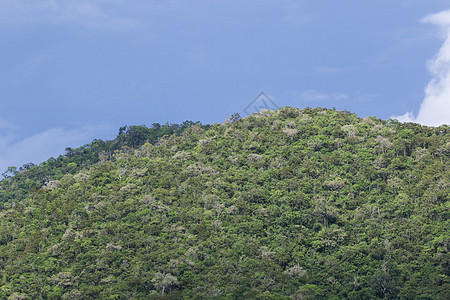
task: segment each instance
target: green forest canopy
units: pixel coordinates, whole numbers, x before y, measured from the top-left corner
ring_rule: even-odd
[[[174,130],[169,125],[147,128],[143,126],[122,128],[114,141],[97,141],[78,149],[67,149],[65,155],[36,166],[32,165],[7,171],[0,190],[0,298],[21,299],[200,299],[207,298],[230,299],[449,299],[449,205],[450,183],[449,161],[450,151],[449,127],[445,125],[434,128],[372,117],[362,119],[352,113],[320,108],[301,109],[285,107],[275,111],[265,111],[240,119],[237,115],[222,124],[205,125],[191,123]]]

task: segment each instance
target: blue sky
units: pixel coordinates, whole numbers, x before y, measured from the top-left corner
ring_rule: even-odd
[[[387,119],[391,117],[433,125],[450,122],[450,7],[448,0],[386,0],[376,1],[354,0],[240,1],[212,0],[206,1],[98,0],[0,0],[0,170],[30,162],[38,163],[64,152],[64,147],[75,147],[88,143],[94,138],[109,139],[115,136],[120,126],[133,124],[174,123],[190,120],[206,123],[222,122],[229,114],[242,111],[261,91],[265,91],[278,106],[311,107],[326,107],[355,112],[362,117],[371,116]]]

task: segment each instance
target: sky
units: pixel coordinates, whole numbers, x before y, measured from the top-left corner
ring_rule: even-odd
[[[81,146],[95,139],[113,139],[122,125],[150,125],[154,123],[180,123],[187,120],[215,123],[223,122],[227,116],[237,112],[244,116],[251,112],[252,102],[263,91],[274,106],[311,107],[324,107],[350,111],[362,117],[373,116],[384,119],[392,118],[432,126],[450,123],[450,5],[447,0],[320,0],[253,0],[164,1],[142,0],[0,0],[0,173],[9,166],[19,166],[29,162],[38,163],[64,153],[64,148]]]

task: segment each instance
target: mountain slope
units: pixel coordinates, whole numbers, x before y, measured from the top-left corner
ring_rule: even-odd
[[[42,185],[54,180],[59,180],[66,174],[75,174],[81,170],[101,161],[109,160],[116,151],[136,149],[146,143],[154,144],[158,143],[161,138],[172,135],[179,135],[185,130],[193,126],[195,126],[205,129],[209,128],[209,125],[204,125],[199,122],[186,121],[181,124],[168,124],[162,125],[156,122],[149,128],[144,125],[136,126],[124,126],[119,129],[119,132],[115,139],[105,141],[97,139],[89,144],[73,149],[67,146],[65,155],[61,155],[57,158],[51,158],[37,166],[33,163],[28,163],[19,168],[13,166],[8,168],[3,174],[3,179],[0,183],[0,207],[7,207],[20,201],[37,191]]]
[[[369,118],[361,119],[351,113],[322,109],[298,109],[286,107],[273,112],[266,111],[224,124],[214,124],[207,130],[194,126],[177,135],[171,135],[156,145],[146,144],[138,149],[126,149],[76,174],[66,174],[58,180],[50,181],[13,206],[0,212],[0,297],[15,299],[143,299],[147,298],[302,299],[347,299],[395,298],[448,299],[450,287],[448,280],[449,204],[450,180],[449,164],[450,144],[448,125],[434,128]]]

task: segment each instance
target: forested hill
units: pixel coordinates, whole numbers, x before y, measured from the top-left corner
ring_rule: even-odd
[[[100,139],[96,139],[89,144],[74,149],[70,147],[65,148],[66,153],[56,158],[51,158],[39,165],[29,162],[18,168],[14,166],[9,167],[2,175],[3,179],[0,183],[0,208],[8,207],[29,196],[30,193],[34,193],[52,180],[59,180],[66,174],[76,174],[81,170],[101,161],[111,160],[113,154],[118,151],[129,151],[139,147],[146,143],[157,144],[161,138],[172,135],[179,135],[185,130],[193,126],[204,129],[208,129],[210,125],[204,125],[199,122],[186,121],[180,124],[175,124],[167,123],[163,125],[154,122],[151,127],[143,125],[124,126],[120,128],[118,134],[115,139],[104,141]]]
[[[318,108],[300,109],[285,107],[275,111],[266,111],[241,119],[236,116],[224,123],[204,128],[193,125],[179,133],[161,137],[157,143],[131,146],[106,154],[102,151],[98,160],[83,166],[74,161],[52,166],[55,176],[38,185],[26,186],[28,169],[1,182],[0,198],[18,193],[20,200],[2,198],[7,205],[0,211],[0,299],[387,299],[450,299],[449,268],[450,128],[446,125],[434,128],[371,117],[362,119],[352,113]],[[74,170],[57,172],[71,164]]]

